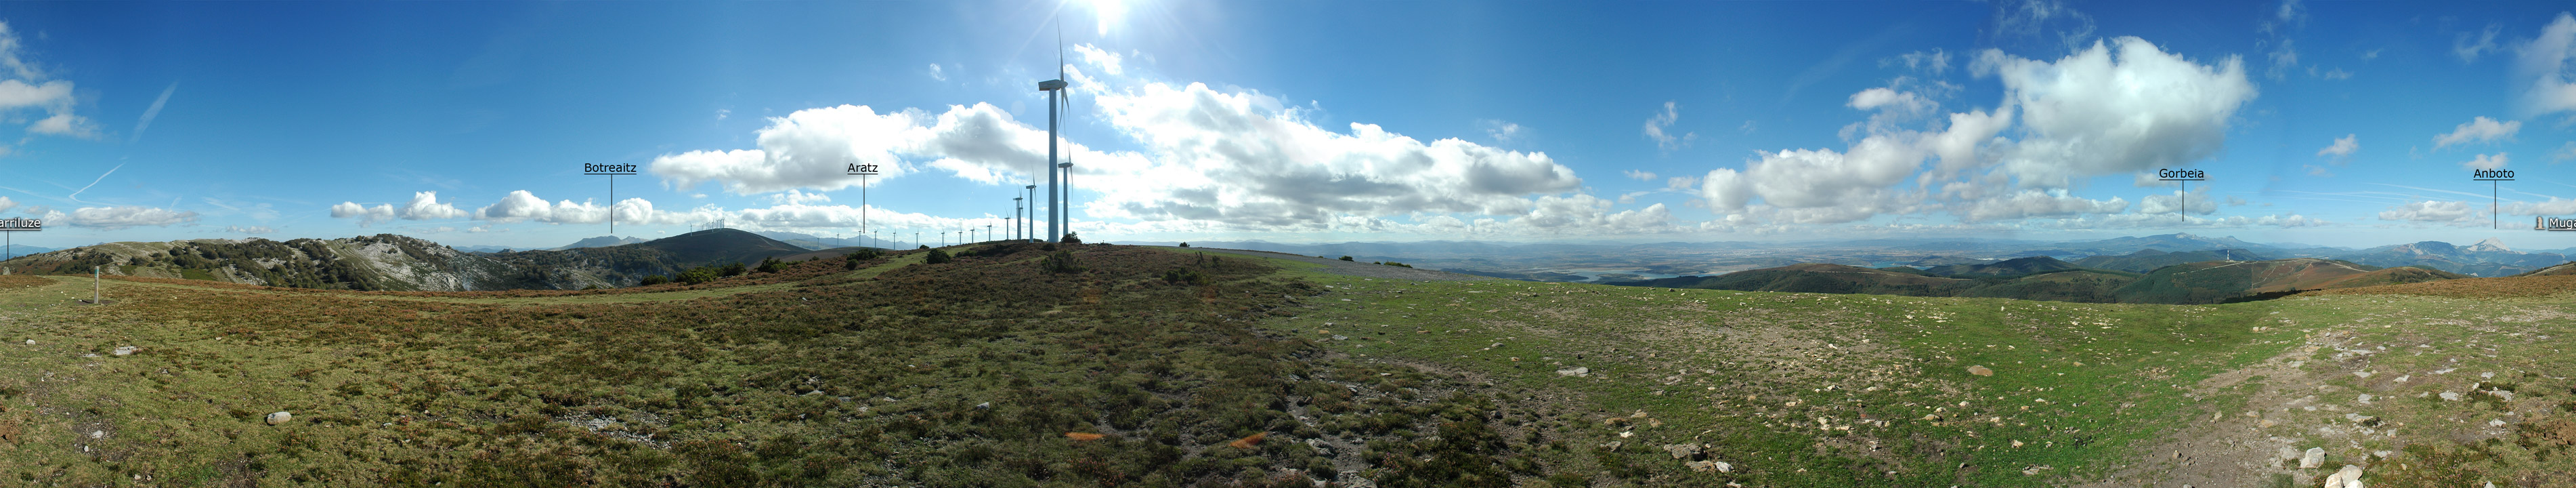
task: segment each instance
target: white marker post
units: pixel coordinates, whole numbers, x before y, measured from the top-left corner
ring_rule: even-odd
[[[2198,170],[2179,170],[2159,169],[2158,173],[2161,181],[2173,181],[2180,182],[2182,190],[2180,197],[2182,222],[2188,225],[2188,181],[2205,181],[2206,175],[2204,171]]]
[[[93,267],[94,291],[94,296],[91,304],[96,305],[103,304],[101,294],[102,286],[100,282],[101,269],[98,265]]]
[[[2514,181],[2514,173],[2509,170],[2473,170],[2473,181],[2491,181],[2491,228],[2500,229],[2500,219],[2496,214],[2500,208],[2499,204],[2500,198],[2500,181]]]
[[[615,209],[617,202],[614,195],[614,175],[637,175],[635,164],[596,164],[586,163],[582,166],[586,175],[609,175],[609,190],[610,202],[608,206],[611,229],[610,235],[614,238],[615,214]]]
[[[869,186],[867,177],[879,174],[878,165],[874,164],[861,164],[851,163],[845,170],[846,175],[862,176],[862,234],[868,233],[868,222],[869,218],[868,197]]]

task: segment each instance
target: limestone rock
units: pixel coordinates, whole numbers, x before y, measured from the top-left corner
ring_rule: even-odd
[[[2314,469],[2322,467],[2324,461],[2325,451],[2320,447],[2316,447],[2306,450],[2300,461],[2300,469]]]
[[[133,354],[136,350],[136,348],[132,346],[119,346],[113,350],[112,354],[115,356],[128,356]]]
[[[1694,461],[1685,464],[1694,471],[1703,472],[1714,471],[1724,473],[1731,472],[1731,466],[1729,463],[1717,461]]]
[[[267,415],[265,420],[268,425],[279,425],[291,421],[293,417],[291,413],[286,411],[279,411]]]
[[[2325,488],[2363,488],[2364,486],[2360,479],[2363,473],[2363,469],[2353,465],[2346,465],[2335,473],[2326,477],[2322,485]]]
[[[1556,372],[1563,376],[1587,376],[1589,372],[1588,367],[1575,367],[1573,368],[1556,370]]]
[[[1994,376],[1994,371],[1986,367],[1979,365],[1972,365],[1966,368],[1966,370],[1969,374],[1980,376]]]
[[[1661,446],[1663,450],[1667,451],[1674,459],[1689,459],[1697,457],[1701,452],[1701,447],[1696,444],[1669,444]]]

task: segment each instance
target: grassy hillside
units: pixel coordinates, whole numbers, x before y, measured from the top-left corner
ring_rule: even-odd
[[[2560,276],[2419,283],[2227,305],[2153,305],[1700,290],[1480,280],[1417,282],[1384,266],[1136,247],[1015,245],[944,249],[958,258],[937,265],[917,250],[856,262],[826,259],[707,284],[630,290],[462,293],[281,291],[173,280],[108,280],[109,306],[64,305],[88,283],[62,277],[0,295],[0,477],[38,485],[271,486],[1316,486],[1828,486],[2312,486],[2326,472],[2270,462],[2277,449],[2323,447],[2331,467],[2365,465],[2372,486],[2565,486],[2576,465],[2565,453],[2576,364],[2563,360],[2576,319],[2562,310],[2576,284]],[[2496,296],[2508,289],[2534,298],[2441,298],[2420,293]],[[2039,274],[2080,283],[2096,272]],[[282,409],[295,418],[270,426],[262,417]]]
[[[1939,266],[1923,270],[1927,274],[1939,276],[1965,278],[2022,276],[2049,272],[2079,269],[2077,266],[2049,256],[2033,256],[1980,264],[1962,264]]]
[[[2152,249],[2147,249],[2124,255],[2106,255],[2092,256],[2077,260],[2073,264],[2080,267],[2138,273],[2149,273],[2166,266],[2209,261],[2259,261],[2269,259],[2250,251],[2235,249],[2170,252]]]
[[[754,264],[765,258],[806,253],[811,250],[738,229],[720,228],[692,232],[634,245],[662,251],[681,263],[729,263]]]

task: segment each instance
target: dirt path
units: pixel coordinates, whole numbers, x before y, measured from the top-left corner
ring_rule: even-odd
[[[1160,246],[1140,246],[1182,251],[1200,251],[1244,255],[1323,265],[1317,271],[1332,274],[1372,278],[1426,281],[1454,281],[1499,280],[1495,278],[1438,271],[1321,258],[1276,252],[1195,247],[1187,248]]]

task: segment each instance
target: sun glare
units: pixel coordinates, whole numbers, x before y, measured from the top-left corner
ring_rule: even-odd
[[[1127,9],[1124,0],[1085,0],[1092,8],[1096,16],[1098,34],[1105,36],[1109,32],[1113,25],[1119,22],[1123,17]]]

